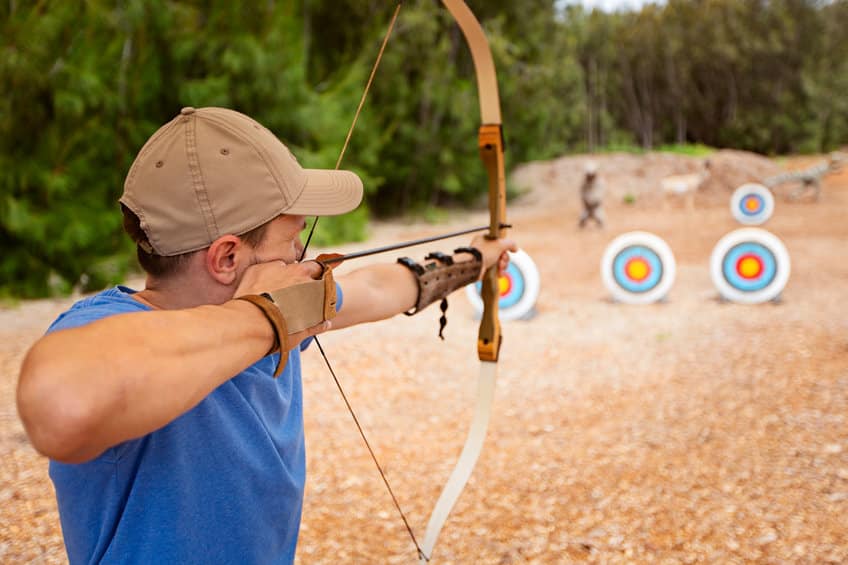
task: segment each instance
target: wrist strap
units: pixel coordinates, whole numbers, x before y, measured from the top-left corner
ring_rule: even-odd
[[[475,247],[466,246],[464,247],[459,247],[454,250],[454,254],[465,253],[470,254],[478,261],[482,262],[482,253]]]
[[[257,295],[253,294],[240,296],[235,299],[249,302],[259,308],[271,325],[275,336],[274,343],[266,355],[270,355],[279,351],[280,355],[280,359],[273,376],[278,378],[287,361],[289,353],[288,342],[288,331],[286,321],[280,310],[268,294]]]

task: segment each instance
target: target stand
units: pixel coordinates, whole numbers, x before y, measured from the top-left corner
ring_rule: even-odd
[[[499,278],[499,312],[501,320],[531,319],[535,313],[535,306],[540,290],[540,279],[538,270],[534,262],[526,252],[520,250],[514,253],[509,251],[510,262],[507,270]],[[465,286],[466,294],[474,310],[475,317],[481,317],[483,310],[483,301],[481,295],[482,284],[478,283]]]
[[[671,249],[663,239],[649,232],[635,231],[623,234],[614,239],[606,248],[601,263],[601,276],[605,286],[615,301],[627,304],[647,304],[656,302],[664,299],[672,286],[676,275],[676,263]]]
[[[710,271],[713,282],[723,300],[747,304],[757,304],[773,300],[777,301],[788,281],[790,273],[790,258],[782,241],[770,232],[757,228],[742,228],[726,234],[714,247],[710,260]]]
[[[774,198],[772,193],[765,185],[754,183],[749,183],[739,186],[734,192],[730,201],[730,209],[734,218],[742,224],[754,226],[763,224],[771,217],[774,211]]]

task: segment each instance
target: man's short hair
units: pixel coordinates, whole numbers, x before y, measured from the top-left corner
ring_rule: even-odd
[[[139,217],[123,204],[120,205],[123,216],[123,225],[124,229],[136,244],[136,253],[139,264],[146,273],[155,277],[164,278],[181,273],[189,262],[190,257],[199,251],[193,251],[171,256],[164,256],[145,250],[145,248],[152,249],[146,234],[142,228]],[[238,236],[240,239],[252,247],[260,245],[264,239],[270,221]]]

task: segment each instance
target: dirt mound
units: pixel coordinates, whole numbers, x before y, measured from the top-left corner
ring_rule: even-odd
[[[511,177],[512,184],[532,203],[550,204],[570,200],[577,203],[579,189],[587,165],[592,161],[598,165],[599,173],[606,184],[606,205],[620,203],[626,198],[648,205],[655,204],[661,199],[660,187],[662,179],[674,175],[697,173],[703,169],[705,160],[710,161],[710,176],[698,192],[696,202],[700,204],[724,204],[732,191],[745,182],[757,182],[781,172],[782,168],[766,157],[753,153],[734,150],[720,150],[706,158],[666,153],[631,154],[627,153],[589,154],[566,156],[550,161],[535,162],[517,167]]]
[[[754,153],[732,150],[722,150],[709,157],[711,173],[709,178],[700,189],[699,197],[709,199],[718,198],[722,204],[726,203],[727,198],[731,192],[741,185],[748,182],[761,182],[765,179],[781,172],[781,168],[768,158]]]

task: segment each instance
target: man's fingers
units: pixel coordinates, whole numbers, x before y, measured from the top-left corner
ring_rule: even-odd
[[[499,258],[498,266],[501,273],[504,273],[507,269],[509,265],[509,257],[508,252],[504,251]]]
[[[314,260],[310,260],[298,264],[303,270],[304,274],[308,276],[313,279],[320,279],[324,271],[324,267],[321,264]]]
[[[303,262],[286,264],[284,261],[275,261],[270,263],[282,268],[291,275],[293,280],[308,279],[320,279],[324,269],[320,264],[313,260]]]

